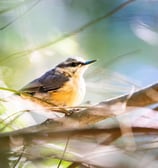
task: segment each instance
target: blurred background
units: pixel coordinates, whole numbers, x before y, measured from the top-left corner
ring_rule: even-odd
[[[87,60],[92,59],[97,59],[97,62],[91,66],[85,75],[87,83],[87,93],[85,101],[94,103],[131,91],[133,87],[136,89],[153,83],[157,80],[158,68],[158,12],[157,8],[158,0],[137,0],[132,2],[108,17],[90,25],[82,31],[84,25],[104,15],[113,10],[126,1],[120,0],[113,0],[109,1],[105,0],[37,0],[1,0],[0,4],[0,74],[1,86],[17,89],[22,87],[33,79],[38,77],[46,71],[54,67],[55,65],[69,57],[80,56]],[[73,35],[73,32],[80,29],[77,33]],[[68,35],[65,39],[65,34]]]

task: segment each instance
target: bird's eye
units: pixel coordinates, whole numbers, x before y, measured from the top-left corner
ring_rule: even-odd
[[[76,67],[78,64],[79,63],[72,62],[70,66],[72,67]]]

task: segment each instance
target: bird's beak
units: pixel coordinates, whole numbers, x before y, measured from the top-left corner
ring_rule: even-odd
[[[97,61],[95,60],[89,60],[91,61],[87,61],[83,64],[86,65],[90,64]]]

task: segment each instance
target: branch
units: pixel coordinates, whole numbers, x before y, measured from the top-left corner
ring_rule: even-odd
[[[99,121],[103,120],[107,118],[115,116],[115,112],[117,108],[118,112],[122,108],[122,103],[124,102],[129,106],[137,106],[142,107],[150,105],[158,102],[158,83],[152,85],[138,91],[129,97],[129,95],[126,95],[116,98],[106,101],[100,103],[96,105],[88,107],[84,109],[79,112],[73,113],[69,116],[66,116],[62,118],[59,118],[55,120],[51,120],[50,122],[46,122],[36,126],[33,126],[16,131],[13,132],[13,134],[16,134],[28,132],[36,132],[47,129],[52,129],[57,131],[62,130],[76,128],[82,128],[86,126],[94,124]],[[53,109],[51,104],[47,104],[48,103],[44,102],[47,106],[47,109],[56,110],[55,108]],[[62,109],[58,108],[60,109],[56,111],[61,111]]]
[[[155,103],[158,103],[158,83],[151,85],[143,89],[139,90],[134,93],[129,97],[129,95],[126,95],[122,96],[109,100],[105,101],[100,103],[100,105],[107,104],[114,104],[118,102],[123,102],[127,101],[127,106],[133,106],[142,107],[151,105]]]
[[[55,120],[49,120],[41,124],[29,127],[15,131],[7,133],[2,133],[1,132],[0,137],[6,138],[12,136],[24,136],[26,139],[26,136],[30,135],[31,137],[33,136],[37,138],[35,135],[51,132],[51,134],[63,131],[74,130],[86,128],[91,125],[110,117],[116,116],[115,113],[116,109],[119,111],[122,107],[122,102],[126,102],[127,100],[127,106],[145,106],[153,104],[158,102],[158,96],[157,98],[158,88],[158,83],[157,83],[136,92],[130,97],[129,96],[129,95],[122,96],[114,99],[102,102],[97,105],[89,107],[76,113],[72,113],[72,115],[63,117],[64,118],[59,118]],[[65,135],[69,135],[67,131]],[[64,135],[63,132],[62,135]]]

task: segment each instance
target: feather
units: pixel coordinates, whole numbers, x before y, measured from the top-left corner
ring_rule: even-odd
[[[54,90],[56,90],[62,87],[67,80],[68,82],[68,77],[64,75],[65,74],[60,72],[53,69],[49,71],[44,74],[40,77],[34,80],[25,86],[19,91],[22,91],[27,93],[31,93],[33,94],[37,92],[46,92]]]

